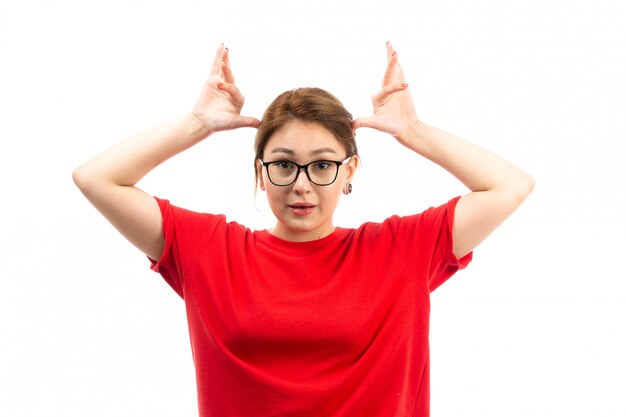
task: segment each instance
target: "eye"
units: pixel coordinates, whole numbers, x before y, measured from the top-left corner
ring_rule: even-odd
[[[287,171],[294,170],[295,166],[292,162],[288,161],[278,161],[273,163],[274,167],[280,170]]]
[[[329,169],[331,165],[331,163],[327,161],[316,161],[313,165],[314,169],[319,171],[323,171]]]

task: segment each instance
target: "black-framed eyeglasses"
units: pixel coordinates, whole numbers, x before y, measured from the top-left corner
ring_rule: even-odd
[[[322,160],[317,160],[304,165],[301,165],[289,160],[281,160],[265,162],[259,158],[260,163],[266,168],[269,180],[273,184],[277,186],[289,186],[295,182],[301,170],[304,170],[310,182],[319,186],[326,186],[331,184],[337,179],[339,167],[347,163],[351,159],[351,155],[342,161]]]

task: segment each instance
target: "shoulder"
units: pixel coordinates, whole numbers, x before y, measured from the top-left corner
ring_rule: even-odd
[[[396,215],[391,217],[386,220],[390,225],[395,226],[406,224],[418,225],[423,227],[434,226],[441,226],[441,223],[447,220],[453,221],[455,208],[461,196],[457,196],[444,203],[437,206],[431,206],[419,213],[409,215],[401,216]]]
[[[420,212],[411,214],[405,214],[401,215],[395,214],[388,217],[381,222],[367,222],[355,230],[370,233],[396,233],[400,227],[424,227],[435,226],[446,219],[453,219],[455,207],[461,196],[457,196],[444,203],[437,206],[431,206]]]
[[[236,222],[228,221],[224,214],[215,214],[192,210],[171,204],[170,200],[154,197],[158,203],[163,217],[163,228],[165,233],[174,233],[177,239],[184,237],[192,241],[196,241],[200,239],[204,241],[210,240],[216,235],[222,234],[241,235],[251,232],[248,228]]]
[[[163,199],[158,197],[154,197],[158,204],[163,215],[169,215],[174,216],[178,219],[185,219],[199,221],[225,221],[225,216],[221,214],[213,214],[187,209],[173,204],[167,199]]]
[[[380,222],[366,222],[353,232],[358,242],[362,243],[373,241],[375,245],[392,243],[400,247],[417,248],[426,248],[446,240],[451,233],[453,226],[455,206],[460,197],[455,197],[438,206],[432,206],[418,213],[406,215],[393,215]]]

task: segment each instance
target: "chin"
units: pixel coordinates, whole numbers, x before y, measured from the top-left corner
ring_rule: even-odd
[[[278,221],[281,234],[288,235],[299,240],[309,240],[322,237],[332,233],[332,225],[328,226],[325,221],[296,220],[292,219],[284,219],[284,218]]]

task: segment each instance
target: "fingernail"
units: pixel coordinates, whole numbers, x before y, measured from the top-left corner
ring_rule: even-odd
[[[407,83],[402,83],[402,87],[406,87],[404,88],[408,87],[408,84]]]
[[[217,86],[221,88],[222,86],[223,88],[224,83],[222,82],[217,82]]]

